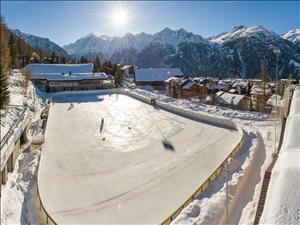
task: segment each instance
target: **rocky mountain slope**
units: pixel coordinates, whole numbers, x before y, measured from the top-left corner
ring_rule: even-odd
[[[270,44],[280,49],[281,53],[279,57],[279,76],[283,78],[290,76],[300,76],[300,29],[291,30],[281,36],[261,26],[237,26],[230,31],[208,38],[189,32],[183,29],[175,30],[166,28],[159,32],[153,34],[141,33],[134,34],[130,33],[120,37],[112,37],[104,35],[98,36],[92,33],[87,35],[73,43],[67,45],[62,48],[48,39],[22,33],[16,29],[13,32],[35,48],[40,48],[46,52],[50,53],[53,51],[59,55],[70,56],[78,59],[82,56],[86,56],[89,60],[93,60],[98,53],[102,62],[109,57],[113,63],[131,64],[140,67],[178,67],[182,69],[184,73],[193,76],[206,76],[229,77],[235,76],[245,78],[257,78],[260,70],[260,64],[265,61],[268,65],[271,76],[275,77],[276,60],[276,56],[270,46]]]
[[[141,67],[179,67],[187,74],[195,76],[205,75],[222,77],[237,76],[245,78],[251,78],[258,77],[261,62],[268,63],[271,76],[275,76],[276,56],[270,46],[271,45],[278,47],[281,51],[279,59],[279,67],[280,77],[284,78],[291,75],[296,76],[300,76],[300,47],[297,43],[297,39],[298,29],[289,32],[281,36],[261,26],[238,26],[229,31],[206,39],[196,34],[187,31],[183,29],[173,30],[166,28],[159,32],[152,35],[144,33],[133,34],[129,33],[121,37],[98,36],[90,34],[78,40],[74,43],[64,46],[64,49],[70,54],[74,56],[86,55],[92,59],[96,54],[100,54],[100,57],[109,58],[115,63],[132,64]]]
[[[11,32],[22,39],[32,47],[32,48],[39,49],[43,50],[45,53],[50,54],[53,52],[60,56],[67,56],[68,54],[64,49],[55,43],[51,41],[47,38],[44,38],[36,36],[29,34],[23,33],[19,30],[15,29],[17,30],[11,30]]]

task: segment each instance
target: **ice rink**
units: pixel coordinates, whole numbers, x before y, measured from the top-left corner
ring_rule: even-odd
[[[94,94],[71,94],[69,95],[58,95],[53,98],[54,103],[50,109],[46,132],[46,141],[43,148],[38,175],[38,180],[40,195],[45,208],[51,217],[59,224],[158,224],[162,222],[190,197],[194,192],[215,170],[240,141],[242,135],[237,131],[209,125],[191,120],[156,108],[127,96],[115,94],[98,96]],[[101,133],[101,126],[102,117],[104,121]]]

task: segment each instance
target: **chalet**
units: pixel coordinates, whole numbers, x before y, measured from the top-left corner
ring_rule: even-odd
[[[113,80],[108,76],[104,73],[93,73],[93,66],[92,62],[87,64],[30,64],[23,68],[23,72],[30,71],[31,77],[33,84],[42,90],[51,92],[60,91],[83,90],[100,89],[105,88],[109,88],[114,86]]]
[[[233,89],[236,89],[237,94],[249,94],[250,90],[250,85],[248,81],[238,80],[234,81],[234,82],[232,86]]]
[[[205,85],[199,84],[188,78],[184,78],[172,77],[165,81],[166,89],[168,97],[169,96],[177,98],[182,98],[186,99],[191,98],[205,99],[207,96],[207,89]]]
[[[206,86],[201,84],[198,84],[190,80],[189,81],[182,85],[181,88],[181,97],[184,98],[191,98],[206,99],[208,92],[208,90]]]
[[[181,85],[189,81],[190,80],[182,78],[176,77],[170,77],[164,81],[166,90],[168,96],[176,98],[180,98],[181,94]]]
[[[134,71],[134,81],[136,85],[149,85],[163,88],[164,86],[164,81],[172,77],[182,77],[183,75],[182,71],[180,69],[176,68],[155,68],[143,69],[139,69],[135,68]]]
[[[120,68],[123,73],[125,79],[133,79],[134,77],[134,66],[130,65],[125,65]]]
[[[266,113],[271,111],[271,109],[270,107],[266,107],[266,103],[269,98],[272,94],[272,90],[269,85],[265,85],[257,83],[258,84],[254,84],[250,91],[251,103],[251,108],[256,110],[257,111]]]
[[[220,105],[230,107],[235,109],[244,110],[249,110],[250,108],[250,98],[244,95],[234,94],[228,93],[221,91],[220,91],[216,94],[218,102]]]

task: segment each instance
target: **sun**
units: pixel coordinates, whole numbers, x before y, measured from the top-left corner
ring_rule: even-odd
[[[112,23],[116,26],[119,26],[128,24],[129,19],[129,15],[128,11],[124,8],[118,8],[120,9],[115,9],[112,13],[111,18],[110,18]]]

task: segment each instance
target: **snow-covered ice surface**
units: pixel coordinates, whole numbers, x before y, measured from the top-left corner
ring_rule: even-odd
[[[299,107],[300,99],[300,88],[298,87],[294,92],[293,98],[291,104],[291,109],[287,120],[283,142],[278,158],[273,169],[265,204],[264,210],[260,222],[262,224],[271,224],[286,225],[284,224],[294,225],[299,224],[300,218],[300,194],[299,190],[300,184],[300,115]]]
[[[34,191],[35,179],[40,155],[40,151],[35,151],[31,152],[25,152],[21,153],[17,159],[15,167],[13,172],[8,174],[8,179],[6,184],[1,186],[1,224],[6,225],[20,224],[29,225],[37,225],[42,224],[39,218],[39,214],[35,207],[34,202],[34,198],[35,194]]]
[[[268,115],[256,112],[240,111],[234,110],[224,107],[206,105],[202,103],[185,100],[176,99],[168,97],[162,94],[157,94],[152,91],[138,89],[134,90],[130,90],[142,95],[157,99],[166,103],[172,104],[182,108],[197,111],[206,114],[214,115],[218,117],[231,119],[246,132],[246,142],[245,146],[240,153],[229,162],[230,171],[228,177],[229,192],[230,194],[228,208],[228,218],[229,224],[253,224],[260,193],[264,172],[270,164],[274,150],[274,119]],[[191,203],[184,209],[171,224],[225,224],[226,220],[225,213],[225,178],[226,173],[223,171],[221,176],[216,179],[205,192],[205,193]],[[278,122],[277,131],[280,127]]]
[[[38,175],[39,192],[45,208],[52,218],[59,224],[86,224],[90,223],[99,224],[158,224],[162,222],[169,216],[196,191],[216,169],[236,146],[242,138],[241,132],[194,121],[151,106],[128,96],[119,94],[102,94],[102,101],[98,101],[100,95],[90,93],[80,94],[74,92],[66,94],[60,93],[52,98],[53,103],[50,109],[46,132],[46,140],[43,148]],[[102,117],[105,124],[101,130]]]

